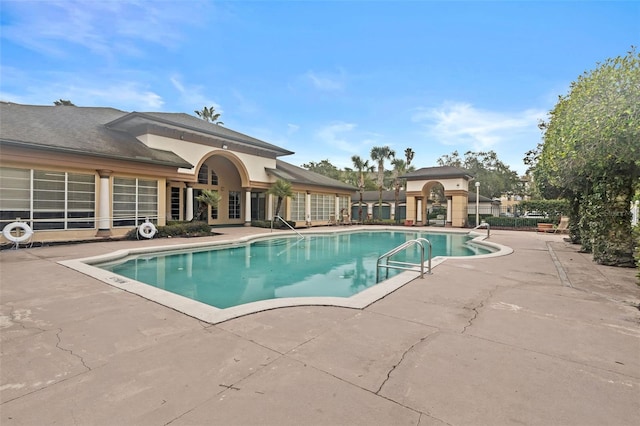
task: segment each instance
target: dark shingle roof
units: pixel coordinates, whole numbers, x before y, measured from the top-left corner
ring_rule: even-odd
[[[430,167],[422,168],[399,177],[411,180],[427,179],[448,178],[457,178],[461,177],[470,179],[474,176],[467,170],[451,166],[444,166],[440,167]]]
[[[355,187],[325,176],[293,165],[280,160],[276,160],[276,169],[267,169],[268,173],[292,183],[322,187],[327,187],[341,190],[352,191],[356,188]]]
[[[108,128],[105,124],[129,114],[113,108],[60,106],[42,106],[24,105],[0,102],[0,141],[4,144],[81,154],[177,167],[192,168],[191,164],[172,152],[149,148],[134,136],[128,133]]]

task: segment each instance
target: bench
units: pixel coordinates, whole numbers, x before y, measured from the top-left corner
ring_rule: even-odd
[[[538,223],[537,226],[537,232],[551,232],[551,233],[555,232],[555,225],[551,223]]]

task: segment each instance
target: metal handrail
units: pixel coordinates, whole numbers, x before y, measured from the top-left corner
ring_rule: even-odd
[[[379,269],[382,267],[386,268],[386,278],[388,278],[388,269],[409,270],[414,270],[415,267],[420,267],[420,278],[424,279],[424,274],[425,250],[424,245],[428,245],[428,269],[427,273],[431,275],[432,245],[428,239],[424,238],[417,238],[419,239],[410,240],[396,247],[378,258],[376,266],[376,282],[379,282]],[[420,264],[416,264],[407,262],[403,262],[390,260],[392,256],[414,245],[419,245],[421,252],[421,259]],[[380,264],[383,259],[385,259],[386,263],[382,265]]]
[[[489,223],[485,222],[482,222],[482,223],[473,228],[473,230],[480,229],[478,228],[486,227],[487,229],[487,238],[491,237],[490,236],[490,227]]]
[[[277,215],[274,217],[277,219],[279,219],[298,235],[300,238],[304,239],[305,237],[291,226],[288,222],[284,220],[281,216]],[[273,231],[273,220],[272,222],[272,226],[271,230]]]

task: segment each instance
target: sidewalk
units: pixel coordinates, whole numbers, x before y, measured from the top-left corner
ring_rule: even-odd
[[[640,288],[635,285],[635,270],[598,266],[560,236],[525,232],[493,231],[490,240],[514,248],[512,255],[496,258],[447,260],[425,279],[412,282],[363,310],[310,306],[275,309],[211,325],[100,282],[55,263],[60,260],[78,258],[144,245],[149,241],[106,242],[2,251],[0,255],[0,422],[3,426],[56,424],[101,425],[353,425],[633,425],[640,416]],[[251,228],[224,228],[225,238],[257,231]]]

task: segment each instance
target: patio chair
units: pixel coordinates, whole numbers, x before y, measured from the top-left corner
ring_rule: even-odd
[[[559,233],[557,232],[563,233],[568,232],[569,218],[562,215],[559,224],[555,227],[554,232],[555,233]]]
[[[337,223],[335,215],[330,215],[328,222],[328,225],[337,225]]]

